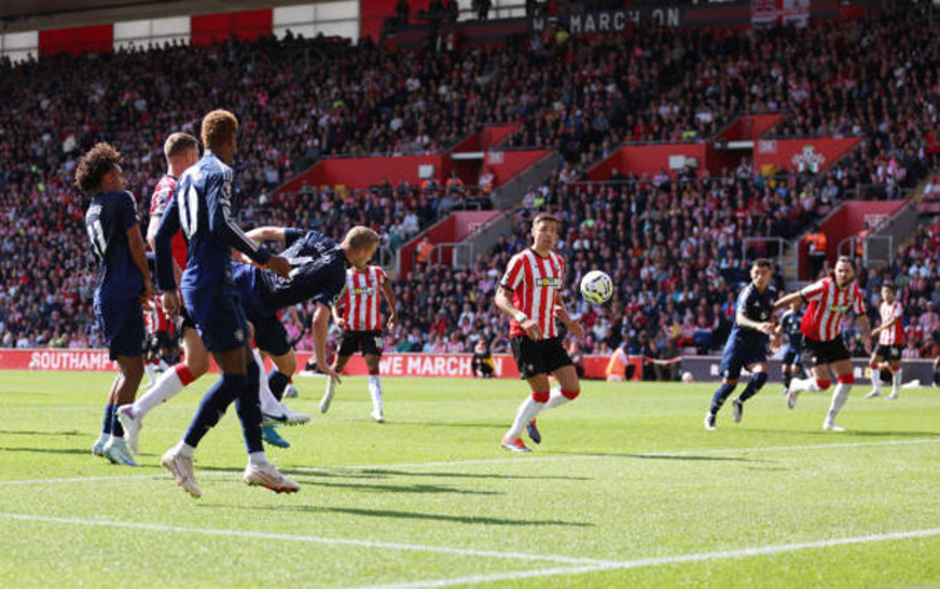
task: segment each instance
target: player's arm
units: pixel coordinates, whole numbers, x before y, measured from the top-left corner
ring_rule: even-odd
[[[171,317],[175,316],[179,308],[179,301],[176,291],[177,283],[172,252],[172,238],[180,229],[177,199],[175,195],[170,198],[167,208],[162,216],[154,238],[153,248],[155,256],[157,286],[163,293],[163,307]]]
[[[318,368],[327,376],[335,379],[337,383],[341,382],[339,374],[327,363],[326,354],[326,342],[329,329],[330,315],[331,311],[329,306],[321,302],[317,302],[312,321],[311,327],[312,331],[315,356]]]
[[[209,228],[211,233],[258,264],[271,270],[283,278],[290,279],[290,263],[283,257],[272,255],[268,250],[251,239],[244,233],[238,225],[232,212],[231,200],[232,182],[231,171],[227,169],[220,175],[215,175],[206,180],[206,196],[209,218]]]
[[[153,295],[153,291],[150,272],[146,257],[146,248],[140,232],[139,224],[136,223],[126,231],[132,261],[142,275],[143,281],[143,290],[141,294],[141,303],[148,302]]]
[[[802,303],[804,299],[802,291],[798,291],[786,295],[779,299],[775,302],[773,307],[774,311],[787,307],[796,302]]]
[[[269,241],[274,241],[280,243],[285,243],[286,239],[286,232],[284,227],[263,226],[251,230],[247,233],[247,237],[257,242],[261,243]]]
[[[515,319],[530,338],[536,340],[541,339],[542,335],[541,331],[538,325],[521,310],[515,307],[511,299],[511,289],[501,284],[498,289],[494,299],[495,306],[504,313]]]
[[[858,315],[856,320],[865,348],[866,352],[870,353],[873,334],[868,317],[864,314]]]
[[[148,225],[146,241],[151,250],[155,252],[156,235],[163,216],[162,214],[160,215],[151,215]],[[178,284],[181,279],[182,272],[174,257],[173,262],[173,270],[175,279]]]
[[[386,279],[381,286],[383,294],[389,306],[389,317],[387,323],[387,329],[393,329],[398,324],[397,301],[388,280]]]

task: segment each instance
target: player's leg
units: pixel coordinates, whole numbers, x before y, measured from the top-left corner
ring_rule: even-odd
[[[758,393],[768,380],[769,370],[769,366],[765,359],[760,361],[748,364],[747,369],[752,375],[747,385],[740,395],[733,402],[733,421],[740,422],[743,417],[743,404],[749,399]]]
[[[184,354],[183,361],[163,373],[146,393],[131,405],[119,407],[117,411],[118,417],[125,429],[127,436],[128,445],[135,454],[139,451],[139,433],[144,418],[151,410],[175,397],[187,386],[209,371],[209,355],[197,330],[191,325],[184,325],[181,337]]]
[[[384,422],[383,391],[380,370],[380,361],[384,346],[381,331],[368,331],[361,343],[361,347],[368,372],[368,386],[373,408],[371,414],[372,419],[379,423]]]
[[[360,350],[359,339],[355,332],[347,331],[343,331],[340,338],[337,354],[333,367],[338,374],[341,374],[352,355]],[[327,378],[326,389],[320,403],[319,408],[321,413],[326,413],[329,409],[331,402],[336,391],[336,382],[331,378]]]
[[[831,384],[829,369],[828,364],[816,364],[812,368],[807,379],[792,379],[787,398],[787,404],[790,409],[795,409],[798,396],[801,392],[807,391],[812,392],[821,392],[827,390]]]
[[[873,353],[869,362],[872,386],[872,390],[863,398],[867,399],[876,397],[881,394],[881,370],[887,368],[884,364],[884,359],[879,353],[881,346]]]
[[[115,382],[116,386],[113,391],[113,400],[110,404],[115,408],[132,403],[144,374],[144,359],[142,355],[136,356],[119,356],[117,360],[120,371],[119,377]],[[125,432],[116,410],[112,415],[111,436],[104,448],[104,454],[112,463],[133,466],[137,466],[125,439]]]
[[[729,341],[723,351],[722,360],[718,371],[722,377],[722,382],[716,390],[704,420],[704,428],[711,431],[716,430],[716,423],[717,415],[724,403],[736,387],[743,365],[741,356]]]
[[[509,450],[517,452],[527,452],[531,451],[523,444],[521,437],[523,429],[533,421],[541,410],[544,409],[550,397],[550,387],[547,373],[541,373],[526,378],[531,392],[518,407],[514,421],[502,440],[503,447]]]
[[[276,354],[272,353],[265,349],[274,364],[274,366],[267,376],[268,384],[271,391],[275,398],[279,401],[283,400],[286,391],[291,384],[291,379],[297,368],[296,356],[292,348],[288,346],[288,350],[284,353]]]
[[[120,386],[123,379],[123,373],[119,372],[115,378],[109,391],[105,408],[101,432],[98,438],[92,446],[92,455],[105,457],[105,447],[111,438],[115,412],[118,407],[114,402],[117,397],[116,392]]]
[[[299,491],[299,485],[281,474],[275,466],[268,460],[263,447],[262,415],[259,391],[262,382],[266,383],[262,362],[259,366],[260,354],[256,357],[252,354],[251,348],[247,345],[243,350],[243,358],[246,381],[244,388],[235,399],[236,410],[241,424],[249,460],[243,475],[244,482],[251,486],[261,486],[279,493],[289,493]]]
[[[893,351],[894,352],[890,360],[889,369],[891,371],[892,379],[892,391],[886,398],[886,400],[895,400],[898,398],[899,390],[902,380],[902,371],[900,363],[900,350],[896,346]]]
[[[853,367],[850,360],[846,359],[842,359],[836,361],[831,364],[832,370],[836,377],[837,381],[832,397],[830,408],[823,426],[824,430],[840,432],[845,429],[835,424],[835,419],[838,414],[848,399],[854,380]]]

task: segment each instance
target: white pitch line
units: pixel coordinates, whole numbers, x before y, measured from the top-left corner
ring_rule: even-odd
[[[132,522],[53,517],[12,513],[0,513],[0,519],[68,525],[115,528],[170,533],[192,534],[320,544],[350,546],[363,548],[435,553],[464,556],[517,560],[533,562],[546,561],[563,564],[598,567],[617,565],[618,561],[572,557],[561,555],[551,555],[456,548],[441,546],[400,543],[273,533],[225,529],[201,528]]]
[[[468,585],[565,575],[573,575],[606,571],[642,568],[697,562],[744,558],[777,554],[809,549],[887,541],[940,536],[940,528],[835,539],[733,550],[631,560],[599,565],[586,565],[574,567],[560,567],[484,575],[476,575],[454,578],[367,586],[359,589],[426,589],[459,585]]]
[[[844,448],[922,444],[940,442],[940,437],[914,440],[892,440],[872,442],[854,442],[793,446],[773,446],[746,448],[728,448],[693,450],[615,455],[596,455],[534,456],[431,462],[321,467],[297,467],[285,469],[291,472],[307,473],[368,470],[394,470],[408,468],[428,468],[500,464],[533,464],[557,461],[619,459],[623,457],[649,458],[711,454],[821,450]],[[156,473],[149,475],[118,475],[106,477],[84,477],[19,480],[0,480],[0,487],[7,486],[41,484],[53,484],[110,481],[155,478],[161,478],[161,474]],[[200,477],[223,477],[233,473],[241,473],[240,468],[230,470],[218,470],[208,473],[200,473]]]

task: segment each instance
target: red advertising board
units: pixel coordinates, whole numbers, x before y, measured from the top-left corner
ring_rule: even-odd
[[[0,370],[75,371],[101,371],[112,372],[117,370],[116,363],[108,359],[108,352],[104,350],[15,349],[1,349],[0,354]],[[417,354],[386,354],[381,358],[380,369],[382,376],[399,377],[433,377],[468,378],[473,376],[471,366],[472,356],[468,354]],[[499,354],[493,356],[496,378],[519,379],[519,372],[511,355]],[[605,356],[586,356],[584,360],[586,378],[602,379],[609,359]],[[344,371],[344,375],[363,376],[368,374],[364,359],[358,355],[352,357]],[[304,366],[313,354],[309,352],[297,352],[298,366]],[[631,358],[631,363],[637,365],[636,380],[641,372],[640,358]]]

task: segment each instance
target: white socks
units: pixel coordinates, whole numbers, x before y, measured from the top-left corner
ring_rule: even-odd
[[[892,382],[892,394],[896,396],[899,388],[902,382],[902,369],[899,368],[893,375]]]
[[[155,366],[149,362],[145,362],[144,367],[145,373],[148,378],[149,382],[152,387],[156,379]]]
[[[175,369],[171,369],[163,373],[157,381],[145,395],[136,400],[132,407],[132,412],[135,419],[141,419],[151,410],[155,407],[169,400],[178,394],[185,388],[178,375]]]
[[[553,408],[571,401],[561,393],[561,387],[556,387],[551,390],[550,397],[544,408],[547,409]]]
[[[871,369],[871,379],[874,393],[881,393],[881,371],[876,369]]]
[[[258,349],[252,350],[255,361],[259,368],[259,395],[262,412],[271,415],[280,415],[284,413],[284,409],[280,402],[274,397],[269,385],[263,359]]]
[[[791,382],[790,389],[800,392],[806,391],[807,392],[819,392],[822,390],[817,386],[815,378],[812,377],[804,379],[793,378]]]
[[[373,405],[373,410],[377,412],[383,412],[382,393],[382,389],[381,380],[379,375],[369,375],[368,380],[368,386]],[[329,378],[330,384],[327,386],[333,386],[333,380]]]
[[[195,447],[189,445],[181,440],[174,449],[176,454],[186,457],[192,458],[194,455]]]
[[[264,451],[259,452],[252,452],[248,454],[249,460],[249,464],[253,466],[260,467],[266,466],[270,463]]]
[[[537,403],[530,394],[523,402],[518,410],[514,421],[510,429],[507,433],[507,437],[515,439],[520,437],[525,426],[537,416],[539,412],[546,407],[549,403]]]
[[[830,409],[825,422],[826,425],[833,425],[835,418],[846,402],[848,398],[852,385],[848,384],[838,383],[835,388],[833,394]]]

